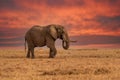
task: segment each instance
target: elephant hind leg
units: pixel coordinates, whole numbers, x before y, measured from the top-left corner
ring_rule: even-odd
[[[29,50],[28,48],[27,55],[27,56],[25,57],[30,58],[30,48]]]
[[[32,58],[36,57],[34,55],[34,47],[30,48],[28,48],[27,56],[25,57],[30,58],[31,55],[31,59]],[[31,53],[31,54],[30,55],[30,53]]]
[[[31,48],[30,51],[31,51],[31,55],[32,57],[31,56],[32,59],[35,58],[34,53],[34,48]]]

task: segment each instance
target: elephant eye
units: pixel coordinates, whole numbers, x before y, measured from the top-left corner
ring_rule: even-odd
[[[63,35],[60,35],[60,39],[63,39]]]
[[[58,32],[60,32],[60,29],[58,29]]]
[[[57,31],[58,33],[62,33],[61,29],[58,29]]]
[[[64,32],[65,31],[62,31],[62,35]]]

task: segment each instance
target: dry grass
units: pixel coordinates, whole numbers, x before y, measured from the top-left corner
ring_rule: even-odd
[[[66,51],[61,49],[61,51],[59,48],[56,58],[52,59],[48,58],[48,50],[36,50],[35,53],[36,58],[34,59],[29,59],[25,58],[26,55],[24,51],[20,50],[0,50],[0,80],[120,80],[120,49],[80,49],[74,50],[76,49],[71,49]]]

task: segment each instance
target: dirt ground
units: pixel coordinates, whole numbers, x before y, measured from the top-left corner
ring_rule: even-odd
[[[48,58],[49,52],[47,49],[36,49],[35,52],[35,59],[30,59],[26,58],[26,54],[25,54],[24,50],[6,50],[2,49],[4,50],[0,50],[0,80],[120,80],[120,49],[71,49],[67,50],[59,49],[56,51],[58,52],[56,57],[52,59]]]

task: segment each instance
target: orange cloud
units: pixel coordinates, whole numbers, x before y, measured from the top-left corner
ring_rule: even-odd
[[[34,25],[40,25],[57,24],[61,24],[65,26],[68,31],[70,36],[90,35],[102,35],[119,36],[120,34],[120,12],[119,7],[120,1],[118,0],[89,0],[91,1],[85,0],[23,0],[19,1],[13,0],[9,1],[1,0],[0,3],[0,25],[1,29],[5,29],[9,28],[14,29],[13,34],[12,32],[10,36],[12,37],[15,32],[17,36],[18,35],[24,35],[26,29],[27,29]],[[8,32],[2,30],[0,30],[2,31],[1,34],[4,34]],[[4,36],[0,35],[0,37],[9,37],[6,35]],[[16,32],[15,30],[16,30],[18,31]],[[18,32],[19,29],[20,32]]]

